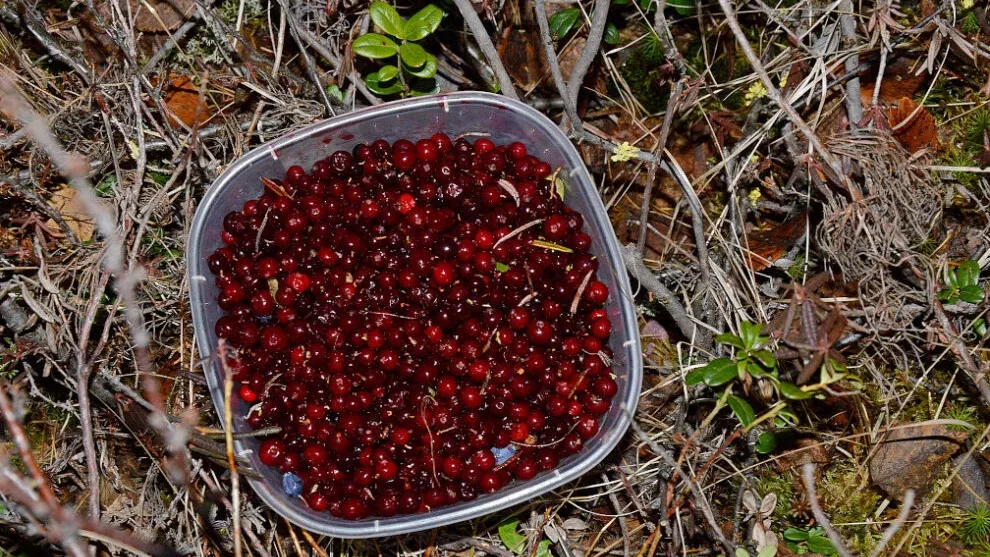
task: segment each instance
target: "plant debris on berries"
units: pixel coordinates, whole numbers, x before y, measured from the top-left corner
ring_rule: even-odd
[[[225,314],[214,329],[238,354],[229,362],[240,398],[251,406],[246,420],[254,429],[279,425],[281,432],[262,441],[259,459],[285,474],[287,490],[300,495],[313,510],[352,520],[423,512],[500,490],[511,482],[530,480],[578,451],[596,434],[618,388],[611,369],[611,323],[604,308],[610,290],[597,279],[598,260],[588,252],[593,239],[583,231],[583,216],[564,205],[551,180],[552,166],[530,155],[522,142],[499,147],[485,137],[472,142],[439,134],[416,142],[378,140],[319,160],[308,173],[298,165],[289,168],[283,181],[264,179],[266,193],[225,216],[221,247],[208,258]]]

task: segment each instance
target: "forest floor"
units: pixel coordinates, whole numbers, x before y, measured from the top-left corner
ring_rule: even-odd
[[[0,1],[0,407],[0,557],[64,554],[242,555],[465,555],[586,557],[676,555],[990,555],[990,300],[990,14],[983,0],[500,0],[435,0],[417,50],[393,67],[362,38],[376,30],[365,0],[99,0],[44,2]],[[645,374],[633,426],[609,457],[577,481],[494,515],[434,530],[383,539],[340,540],[308,532],[275,514],[230,474],[221,420],[208,396],[194,340],[185,257],[191,217],[208,187],[233,161],[263,143],[333,115],[415,94],[458,90],[489,90],[527,102],[561,125],[585,158],[622,244],[640,318]],[[409,18],[426,5],[420,0],[394,6]]]

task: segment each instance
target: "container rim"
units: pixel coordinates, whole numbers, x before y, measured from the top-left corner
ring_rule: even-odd
[[[535,498],[578,478],[600,463],[616,446],[627,430],[638,401],[642,383],[642,359],[639,334],[628,276],[622,264],[622,258],[615,232],[599,237],[608,264],[613,266],[620,291],[613,294],[629,338],[622,347],[628,349],[627,375],[630,387],[612,402],[620,409],[612,429],[600,433],[598,444],[569,457],[564,465],[513,487],[504,488],[489,498],[477,500],[477,504],[456,504],[423,514],[358,521],[345,525],[346,521],[335,519],[333,524],[317,519],[284,501],[284,494],[271,488],[263,479],[245,478],[266,505],[293,523],[317,533],[343,538],[378,537],[411,533],[482,517]],[[204,235],[207,218],[222,193],[242,169],[266,157],[278,158],[279,149],[305,139],[317,131],[354,124],[371,115],[396,114],[411,108],[441,105],[446,112],[452,104],[481,104],[509,110],[562,139],[576,160],[581,160],[572,143],[548,117],[524,103],[491,93],[475,91],[463,91],[395,101],[360,109],[295,130],[257,147],[228,166],[208,189],[197,207],[187,243],[187,269],[196,343],[215,409],[222,413],[223,400],[214,396],[222,386],[217,374],[210,371],[216,346],[211,346],[205,328],[211,327],[199,309],[203,305],[201,283],[210,277],[198,239]],[[595,182],[582,162],[573,172],[593,186]],[[608,214],[600,197],[596,192],[589,200],[595,211]],[[235,451],[239,456],[252,453],[243,440],[235,439]]]

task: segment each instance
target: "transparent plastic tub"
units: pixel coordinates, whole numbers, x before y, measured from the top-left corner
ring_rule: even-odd
[[[335,151],[380,138],[391,142],[403,138],[422,138],[441,131],[452,137],[469,132],[486,132],[497,145],[521,140],[533,155],[564,169],[565,203],[585,216],[585,231],[593,238],[591,253],[600,258],[599,279],[610,288],[610,296],[606,308],[614,327],[611,341],[618,392],[595,437],[580,452],[563,460],[556,469],[544,472],[525,482],[514,481],[497,492],[421,514],[348,521],[310,510],[302,499],[284,494],[280,471],[261,464],[256,453],[260,441],[256,439],[235,440],[235,448],[263,477],[247,480],[265,503],[292,522],[311,531],[343,538],[370,538],[414,532],[477,518],[531,499],[578,478],[605,458],[624,434],[639,397],[642,375],[642,363],[636,315],[617,240],[593,181],[574,146],[552,121],[528,106],[491,93],[463,92],[398,101],[357,111],[314,124],[259,147],[230,165],[208,190],[196,211],[187,248],[191,306],[198,350],[204,361],[204,373],[215,408],[223,415],[223,370],[214,357],[217,341],[213,326],[223,312],[216,303],[217,289],[206,258],[220,247],[223,216],[264,193],[260,177],[282,178],[290,165],[307,167]],[[244,418],[249,406],[237,398],[233,403],[234,429],[238,432],[251,431]]]

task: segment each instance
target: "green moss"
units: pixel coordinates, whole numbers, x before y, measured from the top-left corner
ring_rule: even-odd
[[[957,532],[957,535],[961,541],[969,547],[980,546],[985,545],[990,539],[990,506],[981,504],[967,511]]]
[[[655,42],[656,36],[649,32],[644,45],[637,48],[631,54],[619,67],[619,71],[634,97],[639,101],[648,112],[653,113],[662,112],[666,107],[669,98],[670,90],[665,81],[660,75],[659,68],[664,63],[662,54],[652,44],[651,37]]]
[[[777,495],[777,505],[772,515],[775,521],[779,523],[787,522],[791,517],[791,512],[793,504],[795,500],[795,491],[793,479],[789,474],[781,474],[774,471],[770,471],[757,478],[755,488],[761,499],[771,492]]]
[[[867,525],[875,514],[883,497],[871,487],[865,476],[866,472],[855,463],[848,460],[842,460],[833,464],[820,481],[819,496],[823,507],[837,529],[848,542],[853,554],[870,554],[880,535]]]

